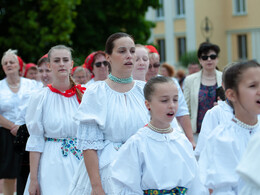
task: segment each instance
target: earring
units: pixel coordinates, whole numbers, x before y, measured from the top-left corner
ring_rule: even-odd
[[[152,109],[148,108],[149,111]]]

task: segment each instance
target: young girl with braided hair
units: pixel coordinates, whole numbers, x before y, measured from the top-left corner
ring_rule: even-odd
[[[29,195],[47,195],[51,194],[60,195],[66,194],[69,185],[82,156],[82,152],[76,148],[77,139],[76,138],[78,123],[73,120],[73,116],[76,112],[85,89],[79,85],[76,85],[70,75],[70,72],[73,66],[73,62],[71,54],[71,49],[63,45],[59,45],[52,47],[48,53],[48,63],[53,75],[53,82],[33,96],[30,101],[25,118],[27,127],[30,135],[27,143],[26,150],[30,152],[30,180]],[[28,193],[28,184],[26,189],[24,194]]]

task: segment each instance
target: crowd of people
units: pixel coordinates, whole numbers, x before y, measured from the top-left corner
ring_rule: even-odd
[[[259,121],[260,115],[260,65],[253,60],[228,64],[221,73],[217,68],[220,50],[218,45],[206,42],[199,45],[197,56],[200,64],[189,63],[187,76],[182,69],[176,72],[172,65],[160,62],[160,55],[154,46],[136,44],[133,37],[123,32],[113,34],[107,38],[104,51],[96,51],[88,55],[81,66],[74,66],[72,49],[64,45],[55,45],[35,63],[25,64],[15,51],[10,49],[4,53],[1,62],[6,77],[0,83],[0,179],[3,179],[3,195],[13,195],[16,183],[16,195],[50,195],[54,194],[69,195],[144,195],[160,194],[179,195],[183,194],[192,195],[225,195],[260,194],[260,178],[257,170],[260,160],[258,156],[260,129]]]

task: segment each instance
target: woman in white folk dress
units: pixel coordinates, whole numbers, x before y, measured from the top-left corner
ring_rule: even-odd
[[[136,58],[135,51],[135,44],[132,37],[125,33],[116,33],[107,38],[106,47],[107,60],[111,66],[111,72],[105,81],[99,81],[93,84],[87,89],[75,118],[81,122],[78,131],[78,147],[83,150],[84,158],[85,161],[81,163],[79,169],[76,173],[69,191],[68,195],[90,195],[88,194],[96,195],[113,194],[113,189],[111,189],[110,181],[108,173],[108,168],[110,163],[114,158],[119,147],[132,135],[140,128],[146,125],[149,119],[148,113],[144,103],[143,89],[145,82],[132,79],[131,75]]]
[[[25,149],[30,152],[30,166],[29,195],[43,195],[58,194],[63,195],[67,192],[69,185],[82,156],[82,152],[76,148],[76,135],[78,124],[72,117],[76,112],[81,100],[82,95],[85,89],[79,85],[75,85],[74,81],[70,78],[70,71],[73,66],[73,62],[71,54],[71,49],[63,45],[59,45],[52,47],[48,53],[48,63],[53,75],[53,83],[42,89],[31,98],[27,110],[25,120],[30,135]],[[28,184],[25,190],[26,195],[28,192]]]

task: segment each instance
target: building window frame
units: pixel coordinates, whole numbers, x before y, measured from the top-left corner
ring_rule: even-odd
[[[247,0],[233,0],[233,15],[239,16],[242,15],[246,15],[247,13]]]
[[[186,37],[177,37],[177,52],[178,60],[180,61],[182,55],[184,55],[187,51],[186,41]]]
[[[161,63],[166,61],[166,51],[165,38],[159,38],[161,39],[157,39],[156,42],[158,46],[158,51],[160,55],[160,61]]]
[[[248,49],[247,38],[247,34],[239,34],[238,36],[237,34],[237,38],[238,52],[238,56],[239,60],[247,60],[248,58]]]
[[[176,14],[176,18],[184,18],[185,16],[185,10],[186,12],[185,7],[185,0],[175,0]]]
[[[164,0],[159,0],[160,8],[158,8],[154,11],[156,11],[156,19],[159,20],[163,20],[164,18]]]

